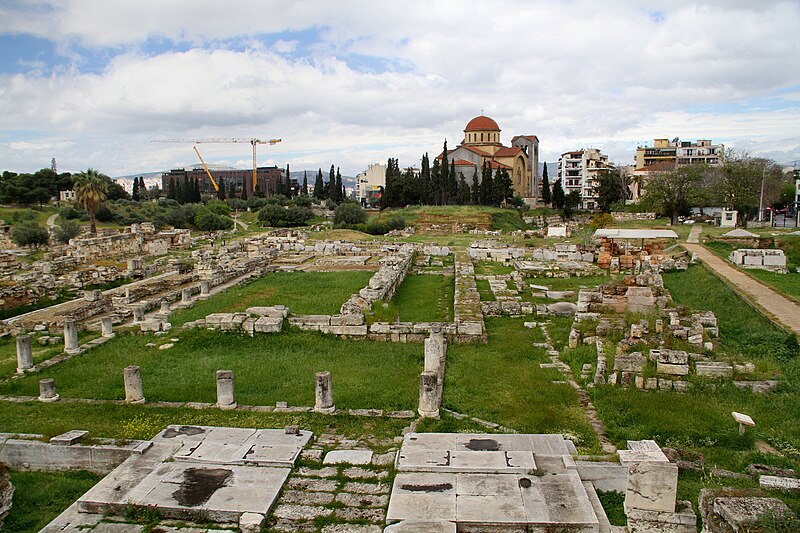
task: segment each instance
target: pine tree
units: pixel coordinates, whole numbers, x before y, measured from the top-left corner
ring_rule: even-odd
[[[135,177],[133,181],[132,190],[132,200],[136,202],[139,202],[141,198],[140,195],[140,187],[139,183],[138,178]]]
[[[314,197],[318,199],[324,199],[324,188],[323,175],[320,167],[316,177],[314,191]]]
[[[561,209],[564,207],[565,195],[564,190],[562,186],[562,179],[558,178],[555,182],[553,186],[552,193],[552,204],[553,208],[557,209]]]
[[[302,190],[302,194],[306,196],[308,196],[308,186],[307,171],[304,171],[304,176]]]
[[[542,200],[546,207],[552,201],[552,197],[550,187],[548,175],[547,163],[545,161],[543,165],[542,183],[541,181],[542,189]]]

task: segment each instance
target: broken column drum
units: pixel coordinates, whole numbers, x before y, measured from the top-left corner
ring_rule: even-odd
[[[335,412],[335,407],[333,399],[332,384],[332,374],[328,371],[316,373],[315,404],[314,411],[322,413],[329,414]]]
[[[74,320],[66,320],[64,324],[64,344],[65,346],[64,351],[68,354],[75,354],[79,352],[78,335],[77,328]]]
[[[434,372],[438,374],[444,354],[445,348],[445,339],[443,333],[432,333],[424,342],[424,370]]]
[[[138,306],[133,308],[133,321],[134,323],[138,323],[143,321],[145,316],[144,309],[142,306]]]
[[[111,317],[105,317],[101,319],[101,332],[102,336],[107,338],[114,337],[113,326],[113,322]]]
[[[17,373],[21,373],[28,372],[33,370],[33,364],[31,343],[31,339],[29,335],[18,335],[16,339],[17,369]]]
[[[216,374],[217,400],[217,407],[224,410],[236,409],[237,405],[234,394],[234,387],[233,372],[229,370],[217,370]]]
[[[436,373],[427,371],[421,373],[420,377],[419,400],[418,413],[423,417],[430,417],[434,418],[439,416],[439,407],[437,404],[437,398],[438,378]]]
[[[143,385],[141,375],[141,371],[139,366],[129,366],[124,368],[125,401],[128,403],[140,404],[146,402],[143,393]]]
[[[181,301],[184,302],[189,302],[191,299],[191,290],[187,288],[182,290],[181,295]]]
[[[209,282],[207,281],[202,281],[200,285],[200,294],[203,295],[208,295],[209,293]]]
[[[170,313],[170,303],[166,301],[162,301],[160,304],[160,312],[163,313]]]
[[[44,402],[55,402],[60,400],[60,397],[57,393],[56,389],[55,380],[51,378],[47,378],[39,380],[39,389],[40,393],[38,399],[39,401]]]

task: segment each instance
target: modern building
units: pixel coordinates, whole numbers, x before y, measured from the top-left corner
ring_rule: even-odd
[[[608,162],[608,156],[602,153],[599,149],[587,148],[563,153],[558,161],[557,178],[562,179],[562,185],[565,195],[575,191],[580,193],[581,199],[579,209],[595,209],[597,204],[597,194],[596,189],[600,175],[614,169]]]
[[[473,175],[477,174],[479,183],[484,162],[488,162],[495,174],[499,169],[506,169],[511,177],[515,194],[530,199],[540,198],[540,189],[538,171],[539,139],[534,135],[519,135],[512,138],[512,146],[508,147],[502,144],[500,138],[501,129],[494,120],[481,114],[469,121],[464,130],[464,138],[459,146],[447,152],[448,162],[455,164],[456,172],[463,174],[468,183],[471,183]],[[443,153],[437,157],[441,160]]]
[[[372,205],[379,200],[385,187],[386,164],[375,163],[368,165],[367,169],[356,176],[355,199],[364,207]]]
[[[62,190],[64,191],[59,191],[59,200],[62,201],[72,202],[76,200],[76,194],[74,190]]]
[[[724,155],[724,144],[712,144],[712,140],[697,140],[697,142],[681,141],[677,137],[672,140],[664,139],[654,139],[654,146],[638,146],[635,157],[637,169],[643,169],[652,165],[662,163],[671,163],[675,165],[682,165],[696,163],[704,163],[714,166],[722,163]]]
[[[168,191],[171,181],[176,185],[184,186],[187,181],[197,179],[201,194],[216,194],[216,190],[212,184],[203,168],[199,166],[188,169],[174,169],[162,174],[162,182],[161,187],[163,191]],[[217,170],[209,169],[216,184],[224,183],[228,194],[232,189],[235,195],[246,198],[252,194],[252,170]],[[266,197],[281,191],[280,185],[285,178],[285,169],[273,166],[269,167],[258,167],[256,177],[258,189]]]

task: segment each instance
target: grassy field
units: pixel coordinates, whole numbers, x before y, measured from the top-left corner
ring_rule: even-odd
[[[335,403],[342,408],[412,409],[416,406],[418,379],[422,366],[423,351],[421,345],[344,340],[314,332],[291,331],[276,335],[258,335],[252,338],[244,334],[211,332],[204,330],[186,330],[177,334],[180,341],[167,351],[144,345],[158,339],[148,335],[122,335],[101,346],[40,373],[0,385],[3,394],[20,395],[37,395],[39,378],[54,377],[61,396],[71,398],[124,399],[123,368],[129,365],[141,366],[146,399],[153,401],[182,401],[215,402],[215,371],[222,369],[234,370],[237,401],[247,405],[273,405],[278,401],[288,401],[290,405],[312,406],[314,402],[314,373],[326,370],[332,371]]]
[[[366,285],[373,273],[368,271],[324,272],[301,272],[277,272],[217,294],[205,301],[199,301],[191,308],[175,312],[170,318],[171,323],[177,327],[187,322],[202,318],[211,313],[228,312],[243,312],[250,306],[287,305],[293,314],[336,314],[344,302]]]
[[[0,379],[15,373],[17,367],[16,350],[16,341],[14,336],[7,336],[0,339]],[[32,350],[34,364],[37,364],[63,352],[63,343],[55,345],[42,346],[37,342],[35,338],[31,338]],[[79,333],[79,342],[83,343],[99,336],[99,332],[89,331]]]
[[[540,369],[539,363],[550,362],[543,349],[533,348],[532,343],[541,341],[540,333],[523,327],[524,318],[486,318],[489,341],[487,345],[451,345],[448,355],[443,405],[458,412],[474,416],[507,426],[524,433],[563,433],[574,440],[583,451],[597,452],[599,444],[578,402],[577,393],[568,385],[551,383],[564,378],[556,369]]]
[[[2,531],[10,533],[33,533],[39,531],[100,480],[101,476],[84,471],[74,471],[61,473],[41,472],[11,472],[11,481],[15,488],[12,508],[3,525]]]
[[[58,212],[57,208],[51,206],[37,207],[0,207],[0,220],[2,220],[7,224],[14,225],[20,220],[24,220],[31,217],[39,224],[44,225],[48,217]]]
[[[708,464],[740,472],[750,461],[800,468],[800,354],[793,338],[776,329],[703,266],[695,266],[686,271],[664,274],[664,281],[676,302],[695,310],[707,309],[717,313],[721,336],[722,352],[739,359],[755,361],[758,371],[778,372],[783,382],[778,391],[770,394],[756,394],[738,389],[729,383],[710,383],[698,378],[692,378],[692,390],[686,394],[667,391],[641,391],[617,387],[603,386],[592,389],[592,400],[606,427],[607,436],[621,446],[628,440],[654,439],[662,446],[686,448],[703,453]],[[742,412],[752,416],[758,425],[740,436],[730,411]],[[755,452],[754,443],[757,439],[766,441],[784,453],[783,457]],[[684,484],[682,476],[682,490],[686,498],[696,502],[700,483]]]
[[[389,322],[401,321],[416,322],[449,322],[453,320],[454,278],[451,276],[421,274],[419,275],[408,275],[398,289],[391,301],[383,306],[379,304],[375,306],[372,321]]]

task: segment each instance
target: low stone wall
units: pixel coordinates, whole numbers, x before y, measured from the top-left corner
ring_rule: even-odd
[[[728,260],[740,267],[748,269],[758,269],[781,273],[788,273],[786,265],[786,257],[783,250],[779,249],[738,249],[731,252]]]
[[[577,245],[573,244],[556,244],[552,249],[548,248],[538,248],[533,250],[532,255],[533,259],[539,261],[570,261],[594,263],[594,252],[580,251]]]
[[[42,435],[27,435],[1,434],[0,439],[0,461],[5,463],[14,470],[56,471],[85,470],[98,474],[107,474],[132,455],[141,454],[153,444],[149,441],[132,441],[128,444],[120,445],[111,442],[86,446],[78,444],[67,445],[41,442]]]
[[[454,317],[457,330],[456,340],[470,342],[477,340],[485,342],[487,338],[481,308],[480,295],[476,284],[474,266],[466,252],[457,252],[455,256],[455,282],[454,305]]]
[[[494,241],[473,241],[467,249],[467,253],[470,259],[474,261],[491,261],[509,263],[525,256],[526,249],[511,246]]]
[[[614,218],[615,222],[640,221],[651,220],[655,220],[657,217],[656,213],[642,213],[620,212],[611,212],[611,214]]]

